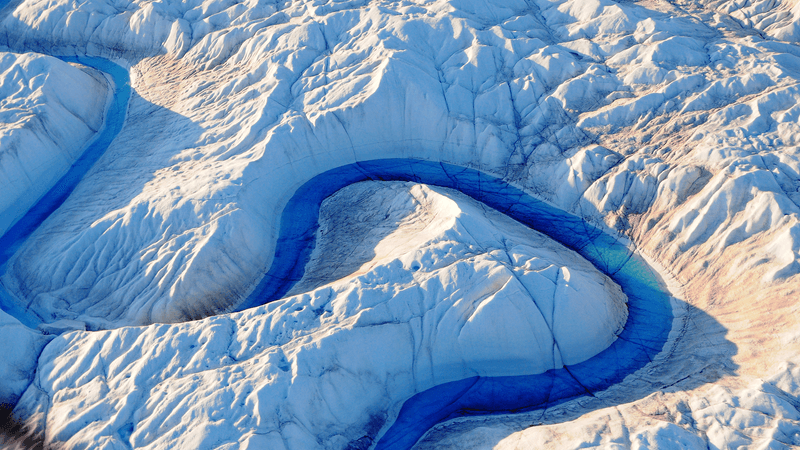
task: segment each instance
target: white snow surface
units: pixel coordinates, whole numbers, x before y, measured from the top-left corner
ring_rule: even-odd
[[[9,229],[70,167],[102,124],[107,96],[107,85],[102,75],[74,67],[53,57],[32,53],[0,52],[0,235]],[[0,311],[0,340],[5,346],[0,364],[0,403],[15,404],[32,379],[38,356],[44,346],[52,337],[28,328],[4,311]]]
[[[631,233],[655,257],[678,271],[702,258],[719,259],[732,246],[748,247],[734,256],[738,266],[753,268],[769,284],[797,275],[798,232],[797,83],[800,59],[793,44],[762,38],[749,29],[736,29],[715,9],[604,1],[398,2],[157,3],[133,2],[123,8],[99,2],[27,1],[10,8],[1,22],[8,45],[85,52],[131,59],[135,89],[125,130],[73,196],[13,259],[3,284],[47,320],[84,320],[91,329],[182,320],[229,310],[242,300],[271,262],[280,211],[296,188],[318,173],[354,161],[391,157],[414,157],[476,167],[509,179],[565,209]]]
[[[486,425],[453,435],[434,443],[422,444],[417,448],[460,449],[472,449],[520,450],[534,448],[670,449],[727,449],[738,448],[791,449],[800,445],[800,413],[797,381],[800,371],[795,358],[777,367],[773,375],[766,379],[755,379],[736,387],[712,385],[692,394],[678,393],[655,393],[639,402],[592,412],[572,421],[559,424],[543,424],[517,432],[509,432],[511,427]],[[533,420],[543,420],[540,415]]]
[[[18,54],[0,51],[0,193],[0,236],[64,175],[103,123],[104,111],[108,93],[105,79],[100,74],[81,70],[55,58],[33,53]]]
[[[131,63],[134,89],[126,125],[113,145],[67,201],[15,256],[2,283],[47,321],[82,320],[91,329],[180,321],[232,309],[271,264],[280,212],[296,188],[319,172],[356,161],[392,157],[411,157],[474,167],[501,176],[566,210],[623,232],[681,285],[688,307],[671,338],[661,372],[644,369],[649,389],[627,380],[622,387],[645,398],[630,403],[631,417],[617,412],[619,396],[593,410],[608,419],[588,423],[580,444],[612,446],[629,435],[652,448],[686,444],[735,447],[734,434],[712,434],[713,423],[732,424],[758,446],[796,446],[792,433],[763,431],[791,429],[791,411],[776,409],[750,417],[739,410],[766,408],[774,397],[745,390],[779,374],[797,385],[798,371],[781,372],[780,366],[800,354],[799,316],[800,188],[800,53],[797,34],[798,6],[791,1],[436,0],[185,1],[14,1],[0,13],[0,42],[15,51],[74,52],[117,58]],[[173,327],[123,328],[97,336],[119,336],[156,329],[171,333],[230,320],[238,314]],[[549,429],[562,437],[591,400],[544,415],[564,426]],[[536,422],[516,420],[488,421],[487,435],[507,436]],[[47,418],[67,436],[82,435],[80,421],[61,420]],[[672,412],[690,398],[706,399],[715,409],[691,404],[682,417]],[[644,413],[654,387],[666,392],[651,413]],[[237,390],[218,383],[215,398],[225,402]],[[128,421],[125,396],[102,401],[118,402],[120,422]],[[37,378],[60,379],[50,366],[41,366]],[[452,425],[427,439],[457,438]],[[216,372],[198,372],[208,385],[216,382]],[[143,341],[127,357],[152,351]],[[90,338],[80,331],[55,341]],[[125,395],[142,395],[131,380]],[[178,427],[174,439],[195,438]]]
[[[365,182],[349,186],[325,201],[321,215],[320,242],[310,267],[323,273],[331,271],[320,266],[335,260],[359,269],[315,290],[242,312],[174,325],[161,324],[99,332],[70,332],[55,339],[41,355],[36,379],[17,407],[45,423],[47,442],[61,448],[251,448],[292,449],[342,448],[371,431],[371,438],[411,395],[439,384],[469,377],[534,374],[586,360],[611,344],[627,319],[626,298],[618,286],[584,259],[550,239],[456,192],[414,184]],[[346,235],[359,241],[345,257],[333,258],[329,249],[346,246]],[[301,284],[319,284],[312,273]]]

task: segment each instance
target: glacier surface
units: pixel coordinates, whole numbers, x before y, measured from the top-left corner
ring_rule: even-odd
[[[267,306],[233,314],[274,264],[283,210],[298,189],[319,174],[345,165],[385,158],[407,158],[473,168],[502,179],[613,234],[620,233],[650,259],[684,302],[673,302],[674,325],[663,351],[649,365],[601,393],[523,414],[490,418],[461,418],[433,428],[417,447],[528,447],[532,441],[579,446],[672,448],[800,445],[797,429],[798,280],[800,163],[798,159],[800,51],[797,45],[798,6],[789,1],[678,0],[373,1],[127,1],[15,0],[0,6],[0,45],[5,45],[4,64],[42,60],[54,86],[75,75],[70,91],[15,91],[40,122],[69,126],[70,147],[79,151],[102,120],[107,90],[98,74],[30,53],[101,56],[130,68],[132,93],[125,123],[117,138],[66,201],[18,248],[0,279],[16,308],[32,311],[47,324],[38,333],[4,314],[0,335],[20,344],[17,361],[0,367],[18,378],[3,391],[13,403],[30,378],[37,377],[15,412],[45,426],[44,439],[69,445],[161,447],[184,441],[210,448],[239,444],[235,422],[209,415],[195,425],[214,432],[152,426],[166,417],[153,398],[168,402],[189,398],[165,426],[191,419],[208,400],[208,412],[242,398],[233,381],[226,385],[229,361],[203,369],[205,350],[167,352],[159,360],[156,334],[232,339],[245,331],[231,328],[260,311],[282,324],[301,312]],[[252,440],[277,438],[286,446],[348,447],[359,432],[371,439],[386,430],[402,399],[429,386],[401,387],[360,412],[348,407],[304,430]],[[295,288],[316,293],[378,272],[389,263],[334,252],[310,258],[314,269]],[[33,109],[37,98],[62,98],[80,91],[89,92],[67,102],[76,116],[60,118]],[[243,386],[266,373],[288,383],[280,357],[243,376]],[[353,253],[400,260],[401,251],[374,243],[353,245]],[[152,398],[144,387],[155,372],[173,389]],[[6,192],[22,193],[16,204],[33,204],[40,195],[15,181]],[[356,427],[336,437],[313,427],[349,421]],[[383,354],[371,370],[382,373],[400,363]],[[197,386],[173,376],[182,366],[195,370]],[[114,360],[134,381],[107,378]],[[38,359],[38,352],[54,334],[83,326],[96,332],[77,331],[54,338]],[[60,369],[74,360],[92,379]],[[474,276],[462,288],[478,289],[483,276]],[[46,143],[50,135],[41,129],[29,138]],[[134,346],[113,356],[114,342]],[[291,408],[294,419],[312,414],[309,410]],[[477,274],[483,265],[470,261],[467,272]],[[301,392],[327,392],[321,383]],[[2,129],[16,129],[4,114]],[[403,286],[402,276],[386,288]]]
[[[102,74],[88,69],[84,71],[52,57],[33,53],[19,54],[0,51],[0,155],[0,190],[3,194],[0,200],[0,235],[4,234],[20,217],[62,177],[81,154],[85,145],[101,127],[107,98],[107,84]]]
[[[128,445],[139,448],[209,448],[233,445],[249,448],[303,449],[341,447],[365,437],[372,440],[387,420],[415,392],[467,377],[534,374],[584,361],[612,343],[627,319],[626,298],[619,286],[578,255],[542,235],[455,192],[402,183],[376,187],[374,182],[354,184],[326,200],[321,213],[323,244],[316,248],[311,267],[333,260],[322,252],[360,224],[374,234],[360,237],[359,250],[373,249],[373,255],[353,254],[337,259],[358,269],[351,274],[302,294],[242,312],[176,325],[163,324],[98,332],[72,332],[56,338],[41,355],[36,380],[16,407],[41,421],[49,442],[71,447],[92,444],[105,449]],[[397,225],[381,232],[387,216],[395,218]],[[301,280],[300,285],[321,284],[315,279]]]

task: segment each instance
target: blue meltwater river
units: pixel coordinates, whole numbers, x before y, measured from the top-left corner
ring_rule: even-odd
[[[409,449],[432,425],[460,416],[510,413],[538,409],[605,389],[646,365],[663,349],[674,320],[669,295],[656,272],[621,239],[613,236],[577,217],[535,198],[504,180],[476,170],[434,161],[410,159],[379,159],[346,165],[317,175],[297,190],[282,213],[280,230],[273,263],[252,294],[240,304],[239,311],[283,297],[302,276],[314,245],[322,200],[345,186],[365,180],[410,181],[456,189],[573,249],[620,285],[628,297],[629,318],[617,340],[608,348],[585,362],[533,375],[508,377],[474,377],[440,385],[416,395],[406,401],[394,423],[379,439],[376,449]],[[108,109],[104,128],[69,170],[0,240],[0,275],[5,272],[8,261],[27,239],[66,199],[93,165],[102,155],[122,128],[131,91],[128,72],[120,66],[102,58],[77,57],[61,59],[90,66],[110,75],[114,83],[113,100]],[[29,312],[0,285],[0,307],[34,329],[42,321]]]
[[[62,178],[22,217],[0,238],[0,277],[6,272],[8,261],[27,239],[54,211],[60,207],[95,163],[103,154],[121,130],[125,120],[127,107],[131,92],[129,73],[126,69],[104,58],[90,57],[59,57],[59,59],[92,67],[111,76],[113,83],[113,95],[107,109],[103,127]],[[23,310],[17,302],[13,301],[4,287],[0,283],[0,307],[30,327],[35,328],[42,320]]]
[[[669,294],[657,273],[622,240],[579,218],[533,197],[504,180],[476,170],[439,162],[411,159],[381,159],[360,162],[340,167],[317,175],[298,189],[283,211],[275,259],[258,286],[239,309],[245,309],[281,298],[301,278],[313,248],[321,203],[327,197],[349,184],[368,180],[391,181],[410,181],[456,189],[573,249],[620,285],[628,298],[628,319],[622,332],[611,346],[583,363],[528,376],[498,377],[475,377],[440,385],[418,394],[406,401],[395,422],[378,442],[376,449],[408,449],[433,425],[459,416],[510,413],[543,408],[577,397],[605,389],[646,365],[662,350],[672,326],[673,317]]]

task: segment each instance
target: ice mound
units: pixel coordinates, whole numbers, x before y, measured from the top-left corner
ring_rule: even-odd
[[[352,441],[374,438],[409,396],[435,385],[476,375],[494,376],[537,373],[585,360],[609,345],[627,320],[626,297],[615,283],[578,255],[546,237],[454,191],[409,183],[366,182],[349,186],[323,202],[317,245],[305,279],[297,287],[317,286],[315,290],[242,312],[179,324],[64,334],[53,341],[41,355],[36,379],[16,409],[47,427],[46,441],[72,448],[87,445],[160,449],[227,447],[286,449],[345,448]]]
[[[0,236],[25,213],[68,169],[81,154],[86,144],[102,126],[107,98],[107,84],[102,74],[90,69],[82,70],[52,57],[33,53],[23,54],[0,52],[0,193]]]

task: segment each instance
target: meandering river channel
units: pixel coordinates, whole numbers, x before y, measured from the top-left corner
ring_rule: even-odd
[[[325,198],[347,185],[365,180],[410,181],[456,189],[573,249],[620,285],[628,297],[629,316],[623,331],[610,347],[585,362],[535,375],[508,377],[476,377],[440,385],[414,396],[406,401],[393,425],[380,438],[376,449],[408,449],[433,425],[459,416],[510,413],[537,409],[605,389],[645,366],[662,350],[672,326],[673,317],[669,293],[656,272],[622,240],[577,217],[535,198],[519,188],[501,179],[480,171],[436,161],[409,159],[380,159],[354,163],[319,174],[298,189],[283,211],[275,257],[271,266],[255,290],[240,306],[241,310],[281,298],[303,275],[305,266],[313,248],[320,205]],[[8,261],[34,231],[61,205],[122,129],[131,92],[129,73],[117,64],[102,58],[77,57],[60,59],[89,66],[108,74],[113,80],[114,91],[103,129],[69,170],[0,240],[0,274],[5,272]],[[26,311],[0,286],[0,307],[34,329],[42,321]]]

